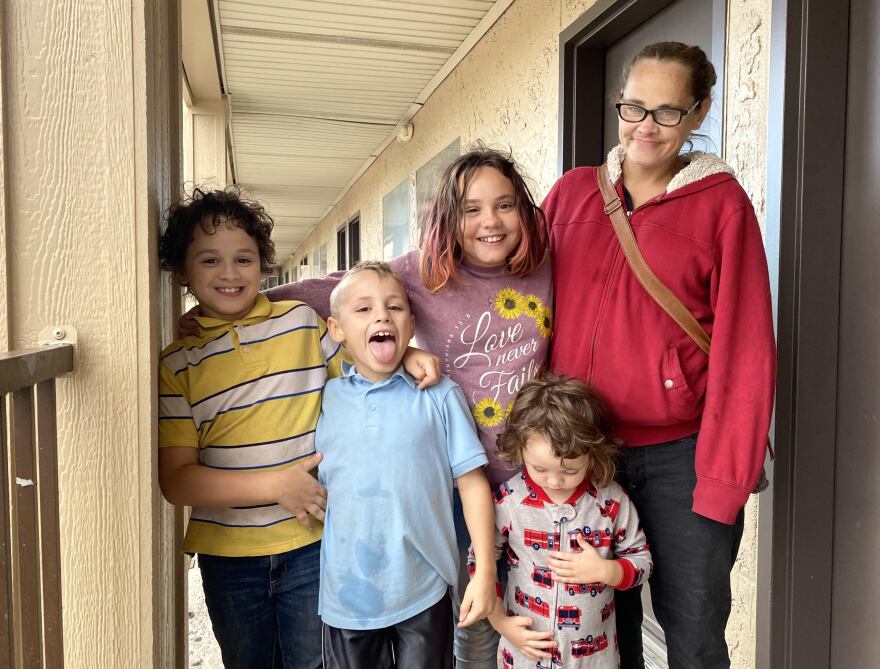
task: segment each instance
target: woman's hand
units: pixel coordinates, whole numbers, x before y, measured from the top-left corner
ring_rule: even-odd
[[[620,584],[623,576],[622,567],[614,560],[606,559],[600,556],[598,552],[586,539],[583,534],[577,534],[576,538],[582,550],[581,552],[565,552],[553,551],[548,554],[548,565],[551,569],[554,580],[574,584],[603,583],[614,587]]]

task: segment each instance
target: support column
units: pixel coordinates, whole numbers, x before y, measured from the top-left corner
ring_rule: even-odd
[[[173,571],[173,518],[160,501],[156,483],[156,369],[160,338],[160,314],[171,302],[160,290],[155,249],[159,217],[180,190],[179,3],[175,0],[109,0],[87,3],[63,3],[46,0],[5,0],[0,27],[1,196],[0,201],[0,307],[0,341],[13,349],[33,346],[41,329],[50,324],[69,324],[79,331],[73,376],[58,382],[58,444],[65,666],[74,667],[174,667],[179,661]]]

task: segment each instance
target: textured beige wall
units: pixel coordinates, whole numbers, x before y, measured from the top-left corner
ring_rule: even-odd
[[[5,197],[2,197],[6,187],[4,152],[4,124],[0,122],[0,351],[5,351],[9,349],[9,334],[8,330],[9,314],[8,310],[9,304],[10,288],[7,261],[7,241],[8,235]],[[4,58],[5,45],[8,39],[5,28],[5,19],[3,11],[0,11],[0,121],[4,118],[4,95],[6,75],[6,62]]]
[[[5,227],[0,229],[0,250],[6,249],[3,292],[8,294],[8,335],[10,349],[33,346],[40,330],[51,323],[75,326],[79,334],[73,377],[58,382],[59,469],[65,659],[67,667],[172,667],[175,644],[168,552],[161,549],[174,522],[159,504],[155,482],[155,367],[158,348],[155,245],[156,216],[177,188],[178,168],[171,159],[179,102],[174,91],[179,81],[176,27],[169,30],[169,15],[177,3],[154,0],[109,0],[87,3],[5,0],[2,12],[2,76],[3,178],[0,199]]]
[[[593,4],[593,0],[517,0],[436,90],[413,120],[415,131],[413,139],[405,144],[394,141],[377,159],[373,165],[309,235],[281,270],[286,271],[323,242],[328,243],[328,269],[336,268],[335,230],[356,213],[361,213],[361,258],[382,257],[382,197],[457,137],[461,137],[462,148],[479,139],[493,146],[514,148],[514,156],[533,179],[536,197],[545,194],[556,178],[559,32]]]
[[[763,230],[766,225],[766,155],[769,97],[770,0],[729,0],[725,104],[725,157],[736,170],[738,178],[750,196]],[[727,631],[733,667],[747,669],[755,666],[758,546],[758,506],[768,493],[759,497],[752,495],[746,509],[744,536],[732,578],[733,608]]]
[[[535,195],[540,199],[554,182],[557,162],[558,48],[559,33],[594,3],[590,0],[517,0],[435,92],[414,118],[415,136],[409,144],[393,143],[302,243],[285,267],[284,271],[320,244],[328,243],[328,268],[336,267],[335,230],[357,212],[361,213],[362,258],[382,257],[382,197],[459,135],[463,146],[479,138],[492,145],[509,146],[533,179]],[[725,153],[752,198],[763,226],[765,215],[765,155],[768,101],[770,0],[729,0],[726,76]],[[757,498],[753,497],[746,509],[745,533],[733,579],[734,606],[727,632],[734,668],[747,669],[754,666],[757,545]]]

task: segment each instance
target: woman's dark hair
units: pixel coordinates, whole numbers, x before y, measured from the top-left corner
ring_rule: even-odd
[[[688,69],[691,75],[690,84],[690,92],[695,101],[699,101],[698,107],[702,106],[703,102],[711,98],[711,90],[717,79],[715,69],[703,50],[698,46],[691,46],[678,42],[656,42],[642,48],[623,69],[619,85],[619,95],[621,95],[632,70],[637,63],[643,60],[650,60],[669,61],[679,63]]]
[[[521,241],[507,261],[508,270],[515,276],[525,276],[534,272],[545,258],[549,241],[543,212],[535,203],[528,187],[510,153],[498,151],[478,144],[447,167],[440,179],[433,199],[421,222],[419,272],[425,287],[433,293],[458,276],[458,266],[462,258],[461,229],[465,197],[476,172],[481,168],[488,167],[496,169],[512,183],[521,226]]]
[[[610,483],[614,477],[618,445],[612,435],[611,421],[608,413],[595,391],[576,379],[546,373],[526,383],[519,392],[508,415],[504,431],[497,438],[498,458],[513,465],[523,465],[522,452],[531,436],[538,433],[549,442],[554,454],[562,460],[573,459],[585,455],[589,458],[590,477],[602,485]]]
[[[214,234],[220,224],[232,224],[242,229],[256,241],[259,253],[262,273],[268,273],[276,252],[270,236],[275,223],[260,203],[242,197],[239,187],[231,186],[221,190],[206,190],[196,187],[191,196],[170,207],[166,217],[167,225],[159,240],[158,246],[160,265],[163,270],[174,272],[183,272],[185,265],[186,251],[192,241],[195,228],[198,224],[206,234]]]

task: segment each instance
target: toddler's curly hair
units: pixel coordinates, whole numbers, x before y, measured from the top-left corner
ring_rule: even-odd
[[[522,452],[531,436],[538,433],[550,443],[554,454],[562,460],[574,459],[584,455],[589,457],[590,477],[605,486],[614,479],[616,458],[618,454],[618,442],[613,438],[610,416],[595,391],[577,379],[546,373],[526,383],[517,394],[503,431],[497,438],[498,458],[513,465],[523,465]]]

